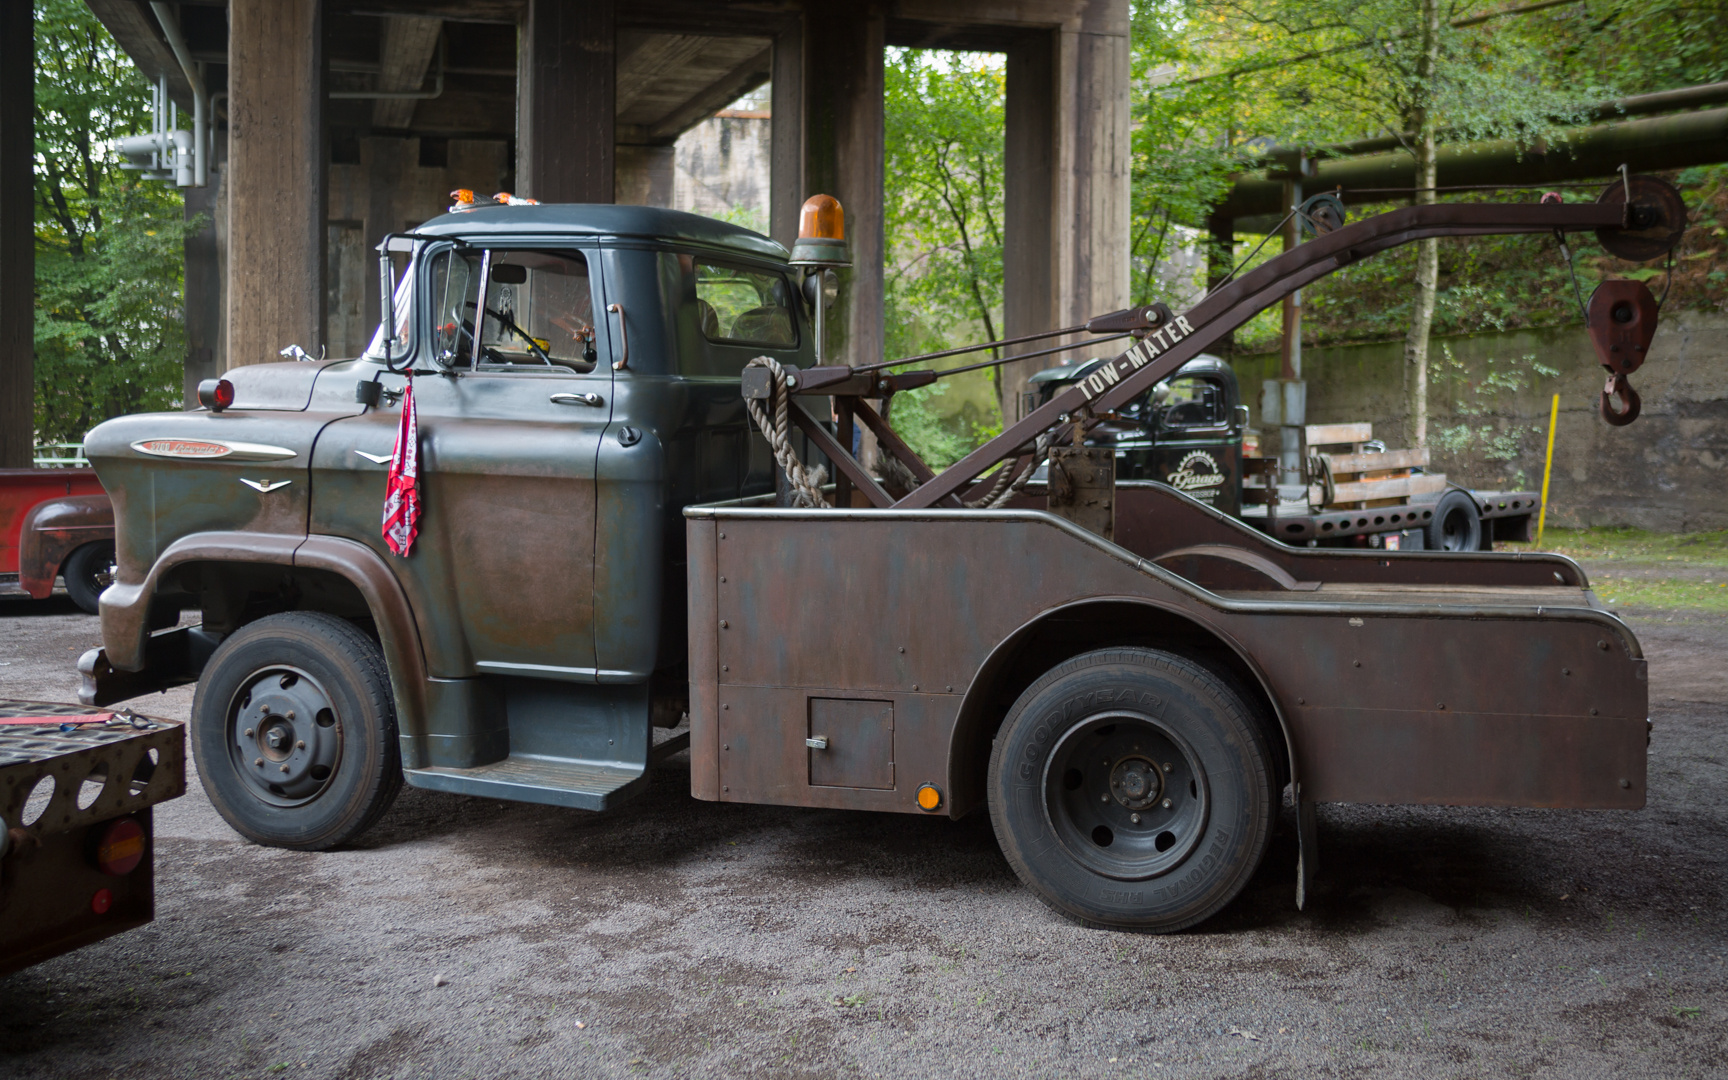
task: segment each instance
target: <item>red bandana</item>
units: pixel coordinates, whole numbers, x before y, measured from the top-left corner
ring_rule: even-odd
[[[402,398],[400,426],[389,473],[383,510],[382,534],[390,550],[399,556],[408,557],[416,538],[420,507],[417,488],[418,458],[417,416],[413,396],[413,382],[409,379]]]

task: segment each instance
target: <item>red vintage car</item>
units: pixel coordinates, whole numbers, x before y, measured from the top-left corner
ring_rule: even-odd
[[[93,470],[86,468],[33,468],[29,469],[0,469],[0,580],[14,579],[32,598],[46,599],[52,592],[56,577],[64,577],[68,594],[80,608],[95,615],[98,611],[98,597],[110,582],[114,553],[113,508]]]

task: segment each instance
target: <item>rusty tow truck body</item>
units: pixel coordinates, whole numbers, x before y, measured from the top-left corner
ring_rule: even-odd
[[[823,365],[812,340],[823,305],[820,264],[802,279],[779,246],[730,226],[643,208],[498,206],[437,219],[393,243],[412,255],[403,283],[385,288],[384,334],[363,359],[235,370],[231,402],[197,414],[126,417],[94,430],[86,445],[118,512],[119,580],[103,595],[104,647],[81,660],[89,701],[198,679],[192,731],[213,803],[239,831],[267,843],[314,849],[343,844],[375,821],[400,784],[601,810],[643,790],[654,759],[686,746],[684,736],[654,745],[652,729],[687,717],[692,792],[698,799],[958,816],[988,808],[1008,861],[1045,902],[1095,924],[1174,931],[1206,919],[1232,899],[1263,860],[1283,791],[1293,794],[1302,844],[1298,902],[1316,866],[1316,801],[1637,809],[1645,802],[1646,666],[1635,635],[1596,600],[1580,567],[1561,556],[1293,549],[1162,484],[1117,480],[1083,437],[1096,415],[1143,392],[1256,311],[1340,265],[1421,236],[1592,229],[1610,237],[1670,227],[1628,188],[1595,204],[1414,207],[1337,229],[1227,284],[1181,316],[1157,304],[1097,318],[1086,329],[1132,342],[1102,375],[1067,390],[940,475],[901,442],[872,403],[937,375]],[[390,554],[379,533],[384,477],[412,378],[425,517],[410,555]],[[867,470],[848,450],[861,423],[898,467]],[[203,612],[202,627],[168,629],[188,607]],[[822,457],[834,484],[806,471]],[[745,426],[748,408],[774,449]],[[1049,485],[1027,481],[1048,460]]]

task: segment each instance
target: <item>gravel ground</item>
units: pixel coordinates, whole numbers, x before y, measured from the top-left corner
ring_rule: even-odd
[[[1652,663],[1650,805],[1640,813],[1321,807],[1321,882],[1305,913],[1293,908],[1295,845],[1288,823],[1244,897],[1199,931],[1166,938],[1077,928],[1047,910],[1014,880],[981,813],[959,823],[902,816],[699,804],[688,797],[686,765],[668,761],[647,796],[606,816],[407,790],[381,825],[352,850],[313,855],[250,846],[219,820],[198,786],[158,811],[158,920],[152,925],[0,980],[0,1077],[978,1077],[1721,1077],[1728,1074],[1728,637],[1721,617],[1630,613]],[[64,602],[0,598],[0,697],[75,700],[75,656],[98,639],[96,622]],[[192,695],[187,689],[134,703],[156,714],[185,718]]]

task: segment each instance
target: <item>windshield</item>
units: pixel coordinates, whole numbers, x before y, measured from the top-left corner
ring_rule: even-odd
[[[579,253],[466,248],[439,252],[430,268],[429,279],[433,326],[433,358],[449,366],[537,365],[570,367],[580,371],[592,370],[595,360],[592,298],[587,263]],[[481,327],[477,346],[474,333],[477,321]]]

